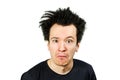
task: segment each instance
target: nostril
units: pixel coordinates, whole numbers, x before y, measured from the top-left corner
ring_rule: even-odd
[[[59,49],[60,52],[65,52],[67,50],[61,50]]]

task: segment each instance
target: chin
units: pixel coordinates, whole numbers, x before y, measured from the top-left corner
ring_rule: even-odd
[[[64,66],[68,64],[68,61],[66,60],[55,60],[55,63],[60,66]]]

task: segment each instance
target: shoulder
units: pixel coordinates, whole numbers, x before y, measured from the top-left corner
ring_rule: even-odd
[[[97,80],[96,77],[95,73],[91,64],[88,63],[80,60],[74,59],[74,63],[75,67],[74,69],[77,71],[82,73],[82,75],[86,75],[84,76],[90,80]]]
[[[42,68],[45,68],[47,61],[42,61],[44,62],[41,62],[34,66],[26,72],[32,73],[36,73],[42,70],[44,69]]]
[[[76,59],[74,59],[74,62],[75,66],[79,68],[85,70],[83,69],[88,70],[92,70],[92,65],[84,61]]]
[[[84,61],[76,59],[74,59],[74,63],[82,66],[92,66],[90,64]]]
[[[21,77],[21,80],[38,80],[35,78],[38,78],[41,71],[43,72],[43,71],[46,66],[47,60],[42,62],[41,62],[36,65],[24,73],[23,74]]]

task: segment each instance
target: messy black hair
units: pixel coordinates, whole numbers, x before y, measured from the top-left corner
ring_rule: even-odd
[[[44,19],[40,21],[40,26],[42,29],[44,37],[44,41],[45,40],[49,41],[50,28],[56,23],[60,25],[66,26],[69,25],[73,24],[76,28],[77,30],[77,35],[76,33],[77,39],[77,43],[81,41],[83,33],[84,33],[85,27],[86,22],[76,14],[72,12],[69,8],[68,6],[68,8],[64,8],[64,9],[59,8],[58,10],[54,11],[46,11],[46,13],[40,18],[42,19]]]

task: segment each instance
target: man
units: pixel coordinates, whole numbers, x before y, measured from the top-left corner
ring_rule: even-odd
[[[44,37],[44,39],[48,41],[48,48],[50,52],[51,56],[51,58],[42,62],[38,64],[22,75],[21,80],[96,80],[96,77],[93,69],[91,65],[87,63],[80,60],[74,59],[73,58],[73,57],[76,51],[77,52],[80,45],[80,42],[82,38],[83,32],[84,34],[85,25],[85,21],[77,15],[74,13],[68,8],[66,9],[59,9],[55,11],[48,11],[42,16],[43,20],[41,21],[40,22],[40,26],[42,29]]]

